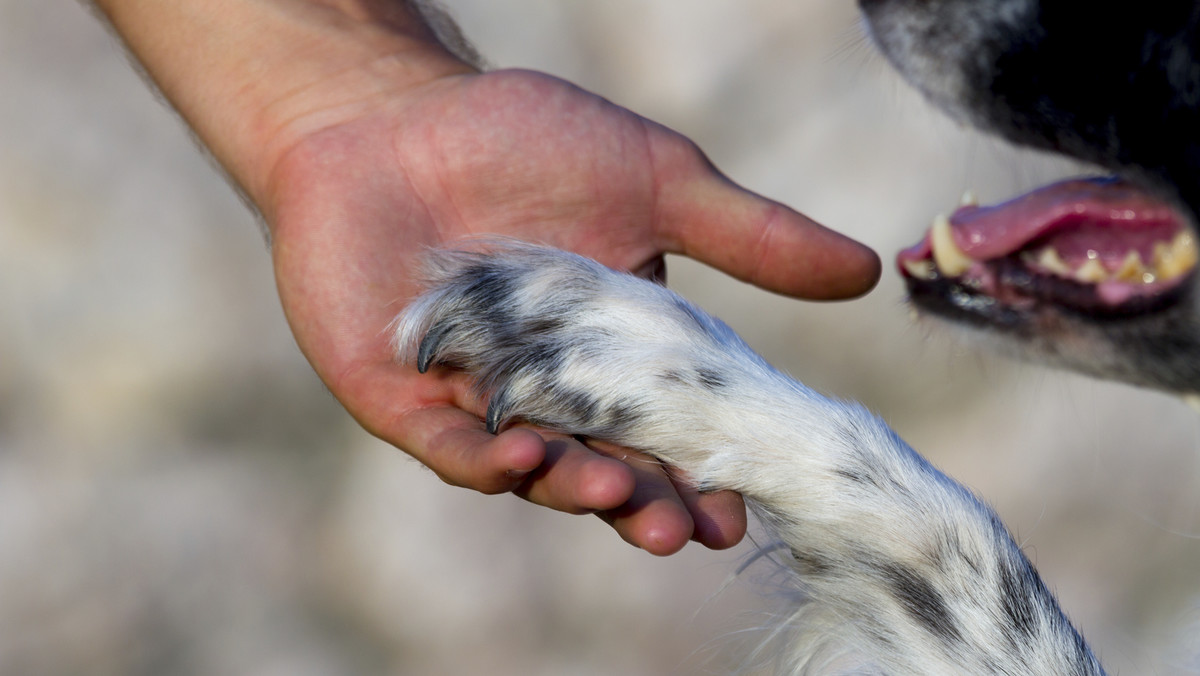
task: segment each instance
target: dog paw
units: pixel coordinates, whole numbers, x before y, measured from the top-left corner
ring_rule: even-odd
[[[487,398],[486,427],[494,433],[516,419],[578,435],[600,438],[649,451],[665,461],[691,471],[699,470],[727,440],[711,438],[718,433],[711,421],[722,417],[715,409],[728,407],[751,371],[761,373],[771,369],[726,326],[660,285],[612,270],[583,257],[558,250],[507,241],[491,241],[483,252],[438,251],[428,259],[428,291],[405,310],[395,324],[395,344],[399,358],[423,371],[438,365],[464,370],[475,377],[479,394]]]

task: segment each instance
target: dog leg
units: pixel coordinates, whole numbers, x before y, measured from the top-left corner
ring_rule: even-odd
[[[640,448],[687,473],[702,488],[739,490],[790,553],[789,564],[813,603],[852,627],[854,648],[891,674],[1100,674],[1102,669],[996,515],[968,491],[935,469],[862,405],[829,399],[776,371],[724,325],[666,289],[565,252],[510,242],[492,242],[485,253],[442,252],[432,256],[430,290],[404,312],[395,325],[398,356],[424,370],[438,364],[464,369],[478,378],[480,392],[489,398],[486,426],[493,432],[514,419]],[[810,668],[800,659],[797,672]]]

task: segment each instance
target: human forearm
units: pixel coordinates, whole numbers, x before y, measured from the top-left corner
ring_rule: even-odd
[[[274,166],[298,140],[321,129],[362,114],[385,94],[399,92],[445,75],[472,70],[469,65],[453,56],[440,44],[413,3],[402,0],[207,0],[201,3],[178,0],[94,0],[162,92],[238,184],[262,208],[269,208],[269,187]]]

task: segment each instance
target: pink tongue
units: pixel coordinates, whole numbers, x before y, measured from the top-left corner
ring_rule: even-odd
[[[1115,236],[1159,235],[1164,231],[1173,232],[1181,226],[1180,219],[1169,205],[1155,199],[1144,191],[1126,182],[1107,179],[1072,179],[1049,185],[996,206],[968,206],[959,208],[951,217],[953,239],[961,250],[975,260],[986,260],[1009,255],[1039,238],[1046,237],[1061,229],[1090,229],[1095,226],[1114,229]]]
[[[1085,256],[1087,250],[1101,242],[1122,253],[1142,247],[1128,241],[1123,247],[1116,245],[1118,240],[1144,240],[1148,243],[1174,234],[1184,225],[1170,205],[1161,202],[1136,187],[1119,179],[1069,179],[1039,189],[993,207],[960,207],[950,218],[950,230],[959,249],[978,261],[1007,256],[1038,239],[1055,235],[1055,247],[1067,258]],[[899,262],[928,259],[930,255],[930,239],[927,233],[923,241],[900,253]]]

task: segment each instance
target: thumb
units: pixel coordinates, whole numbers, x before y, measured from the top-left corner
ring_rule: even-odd
[[[674,159],[676,166],[665,173],[673,178],[659,183],[657,222],[664,249],[691,257],[747,282],[775,292],[808,299],[839,299],[859,296],[871,290],[880,278],[881,260],[869,247],[827,228],[788,207],[745,190],[721,174],[690,142]]]

